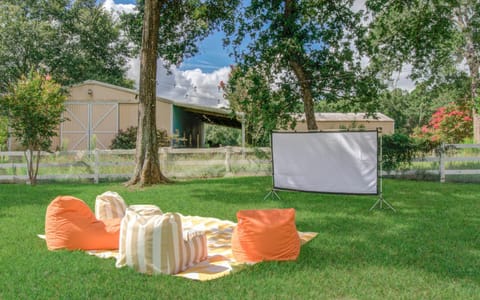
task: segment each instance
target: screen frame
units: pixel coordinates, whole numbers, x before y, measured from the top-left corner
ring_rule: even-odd
[[[381,188],[381,140],[380,132],[382,131],[378,129],[376,130],[332,130],[310,131],[278,131],[276,130],[272,131],[271,136],[270,144],[271,148],[272,172],[272,181],[273,191],[296,191],[312,193],[329,194],[361,195],[379,195],[382,193]],[[375,173],[376,183],[374,192],[362,192],[332,191],[320,190],[322,189],[314,190],[309,190],[300,188],[296,188],[281,186],[276,185],[275,161],[274,140],[274,134],[327,134],[330,133],[342,133],[349,134],[353,133],[357,134],[364,133],[376,133],[376,160]]]

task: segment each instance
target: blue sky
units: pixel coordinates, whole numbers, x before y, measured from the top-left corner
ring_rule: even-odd
[[[234,62],[232,58],[228,56],[229,50],[223,48],[222,44],[222,39],[224,35],[222,32],[216,32],[198,44],[199,52],[193,57],[185,60],[182,65],[172,68],[169,74],[163,67],[160,61],[157,73],[157,95],[175,101],[191,103],[208,106],[221,107],[228,106],[228,102],[223,97],[223,92],[217,88],[221,80],[227,82],[230,71],[230,67]],[[101,2],[106,9],[113,12],[128,11],[133,11],[135,0],[96,0],[100,3]],[[410,73],[409,66],[405,66],[406,68],[396,76],[395,86],[401,88],[411,89],[415,86],[407,77]],[[134,58],[129,61],[127,76],[133,80],[138,84],[139,72],[139,62],[138,58]],[[364,7],[365,0],[355,0],[352,8],[357,10]],[[248,4],[250,0],[241,0]]]
[[[233,59],[228,54],[228,50],[223,48],[222,44],[223,32],[215,32],[204,40],[199,45],[199,52],[195,56],[184,61],[184,63],[180,66],[179,70],[190,70],[198,68],[202,70],[205,73],[210,73],[223,67],[229,66],[233,63]],[[135,4],[135,0],[114,0],[115,4]]]

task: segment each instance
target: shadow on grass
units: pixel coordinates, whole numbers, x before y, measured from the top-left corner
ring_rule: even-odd
[[[444,278],[463,279],[479,282],[480,272],[477,267],[480,263],[480,237],[478,229],[480,225],[480,218],[478,214],[479,202],[464,189],[466,185],[438,185],[432,190],[432,184],[405,182],[390,182],[395,188],[399,195],[387,194],[397,212],[376,210],[369,212],[361,202],[352,201],[347,206],[346,199],[324,200],[321,204],[313,205],[304,202],[298,205],[303,207],[297,219],[297,227],[301,230],[312,229],[320,234],[302,249],[302,254],[298,262],[306,269],[321,269],[331,265],[346,269],[365,266],[420,269]],[[317,209],[315,214],[304,211],[306,207]],[[468,186],[468,190],[478,190],[478,187]]]
[[[4,185],[0,194],[0,220],[7,219],[17,223],[5,226],[5,231],[23,227],[17,249],[13,243],[7,246],[14,252],[25,246],[22,241],[28,241],[43,229],[43,218],[46,207],[55,196],[69,194],[84,200],[93,208],[95,196],[107,190],[118,191],[129,204],[157,204],[165,211],[176,211],[181,213],[236,221],[236,212],[241,209],[282,208],[292,207],[296,209],[297,230],[318,232],[318,236],[302,247],[300,258],[292,264],[281,265],[278,270],[293,268],[308,273],[332,267],[347,269],[368,266],[389,267],[403,269],[418,269],[444,278],[463,279],[480,282],[480,238],[479,234],[480,222],[478,194],[480,196],[480,186],[469,184],[445,184],[396,180],[386,180],[384,184],[384,198],[396,208],[397,212],[386,210],[368,210],[378,200],[376,196],[333,195],[293,192],[279,192],[281,200],[263,200],[271,187],[271,177],[187,181],[135,190],[128,189],[117,183],[94,185],[61,184],[32,186],[20,185]],[[24,205],[35,205],[35,210],[16,217],[13,215],[22,211]],[[261,276],[268,276],[269,267],[255,266]],[[226,279],[233,282],[237,279]],[[33,222],[32,226],[24,227]]]

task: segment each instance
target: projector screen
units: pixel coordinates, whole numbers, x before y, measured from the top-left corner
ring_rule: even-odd
[[[352,194],[378,194],[377,187],[378,174],[377,163],[378,159],[377,152],[377,143],[378,135],[377,131],[364,131],[348,132],[272,132],[272,138],[273,188],[313,192]]]

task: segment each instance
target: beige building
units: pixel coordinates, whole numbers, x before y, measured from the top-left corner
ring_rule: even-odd
[[[108,149],[119,130],[124,130],[131,126],[137,126],[139,101],[138,100],[138,91],[96,81],[87,81],[70,87],[69,96],[65,104],[66,108],[63,116],[68,119],[60,125],[58,137],[54,139],[52,149],[75,150],[100,149]],[[178,147],[201,147],[205,144],[203,125],[207,123],[220,124],[240,128],[242,123],[232,118],[228,110],[177,102],[159,97],[157,97],[156,110],[156,123],[157,129],[165,129],[169,136],[178,136],[182,142],[171,145]]]
[[[318,130],[343,130],[348,129],[353,130],[357,129],[368,130],[376,130],[377,128],[381,128],[383,134],[394,134],[394,120],[385,115],[380,113],[376,113],[375,117],[367,117],[365,113],[315,113]],[[307,131],[307,126],[304,114],[298,114],[296,117],[296,126],[295,130],[300,131]]]

